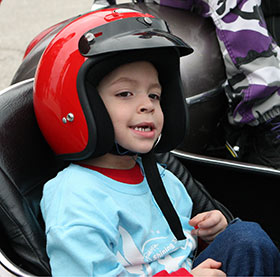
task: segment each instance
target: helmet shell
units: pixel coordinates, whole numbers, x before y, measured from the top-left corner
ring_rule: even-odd
[[[220,136],[216,130],[217,123],[225,113],[228,105],[222,85],[226,79],[223,61],[218,43],[216,38],[215,27],[211,19],[207,19],[197,15],[192,12],[158,5],[154,3],[142,4],[135,4],[131,3],[113,6],[114,9],[121,8],[126,8],[137,9],[141,13],[148,13],[167,21],[171,32],[188,42],[194,50],[193,54],[181,59],[181,73],[183,84],[185,97],[188,102],[190,118],[188,134],[180,148],[185,151],[197,153],[203,153],[205,146],[210,140]],[[56,25],[52,28],[35,38],[36,44],[29,48],[29,52],[25,57],[13,78],[12,84],[34,77],[41,56],[48,45],[59,32],[78,17],[74,17],[67,20]]]
[[[111,55],[116,56],[123,53],[133,51],[168,49],[172,51],[176,49],[177,57],[191,53],[192,49],[181,40],[170,33],[166,24],[161,20],[155,18],[151,15],[128,9],[107,9],[86,14],[74,20],[62,29],[49,44],[42,56],[36,71],[34,89],[34,109],[39,126],[45,138],[55,153],[65,159],[78,160],[92,157],[98,145],[97,140],[97,134],[101,132],[97,130],[96,118],[91,111],[95,109],[88,101],[86,87],[81,86],[81,81],[85,84],[87,72],[97,63],[110,60]],[[183,95],[179,95],[179,101],[183,103]],[[179,94],[182,94],[181,88],[178,88]],[[179,82],[179,68],[178,71],[177,81]],[[181,117],[185,117],[183,111]],[[171,143],[170,147],[176,147]],[[105,125],[103,129],[109,127]]]

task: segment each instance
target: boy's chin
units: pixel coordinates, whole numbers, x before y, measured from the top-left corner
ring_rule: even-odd
[[[143,154],[145,154],[151,151],[153,147],[153,146],[149,147],[144,147],[140,148],[142,147],[136,148],[130,148],[132,149],[126,148],[129,150],[132,152],[133,152],[140,155]]]

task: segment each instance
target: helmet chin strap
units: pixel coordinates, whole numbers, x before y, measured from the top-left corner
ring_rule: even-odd
[[[134,152],[124,148],[123,147],[119,145],[117,141],[114,141],[114,145],[110,152],[108,152],[114,155],[123,156],[134,156],[138,154],[139,153]]]

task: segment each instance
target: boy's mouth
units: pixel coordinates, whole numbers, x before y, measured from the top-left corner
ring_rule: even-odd
[[[135,129],[133,130],[144,132],[149,132],[153,130],[149,127],[136,127],[132,129]]]
[[[152,123],[143,123],[133,126],[129,127],[136,131],[143,132],[150,132],[154,130],[155,128],[154,124]]]

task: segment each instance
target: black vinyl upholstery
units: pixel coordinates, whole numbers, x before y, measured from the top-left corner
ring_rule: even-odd
[[[45,243],[44,226],[39,207],[43,186],[45,182],[56,175],[56,173],[67,165],[63,162],[57,160],[42,136],[35,119],[33,108],[33,78],[10,87],[4,92],[0,93],[0,216],[1,248],[8,257],[16,264],[25,270],[36,275],[50,275],[50,269],[45,249]],[[195,181],[181,163],[171,153],[165,154],[157,154],[157,158],[160,163],[165,165],[184,183],[194,202],[194,207],[193,214],[213,209],[220,209],[225,215],[229,221],[233,218],[230,212],[224,207],[210,196],[201,184]]]
[[[10,259],[15,263],[22,266],[25,270],[37,275],[49,275],[50,271],[47,256],[45,252],[45,237],[42,222],[40,219],[39,202],[43,185],[49,178],[53,177],[60,166],[53,157],[52,153],[42,137],[34,117],[32,101],[33,84],[33,80],[32,80],[13,86],[11,89],[0,95],[0,214],[1,248]]]

